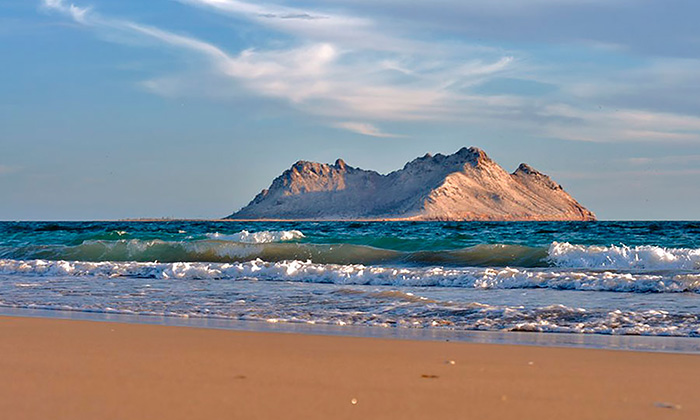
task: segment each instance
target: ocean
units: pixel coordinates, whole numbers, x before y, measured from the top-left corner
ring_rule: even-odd
[[[179,221],[125,222],[0,222],[0,308],[199,319],[215,319],[344,327],[358,326],[408,330],[525,332],[700,337],[700,222],[288,222]]]

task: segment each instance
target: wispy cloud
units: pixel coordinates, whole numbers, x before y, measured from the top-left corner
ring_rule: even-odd
[[[416,57],[405,59],[392,56],[394,65],[386,65],[390,62],[385,55],[379,59],[362,51],[349,50],[327,42],[305,43],[298,47],[276,50],[247,49],[235,55],[231,55],[215,45],[201,40],[130,21],[106,18],[89,9],[66,4],[61,0],[44,0],[45,6],[70,16],[77,22],[101,30],[117,30],[149,38],[183,50],[197,53],[209,59],[215,71],[239,82],[250,91],[261,95],[285,99],[299,107],[313,113],[331,117],[359,117],[380,120],[434,119],[450,119],[474,106],[474,110],[495,99],[460,93],[456,90],[477,83],[490,75],[507,71],[514,61],[512,56],[498,57],[492,61],[481,59],[451,61],[421,60]],[[257,16],[270,10],[245,3],[222,0],[211,4],[222,4]],[[278,13],[302,13],[296,10],[271,9]],[[408,70],[398,72],[396,62]],[[149,83],[152,90],[158,91],[157,83]],[[168,88],[171,95],[176,87],[171,83]],[[356,22],[348,18],[339,21]]]
[[[573,46],[579,44],[628,51],[645,54],[652,53],[659,55],[693,57],[698,55],[696,15],[700,9],[696,1],[688,0],[675,1],[672,9],[663,3],[647,0],[472,0],[438,0],[408,3],[404,0],[306,0],[305,4],[326,6],[329,2],[337,8],[370,15],[387,22],[403,22],[414,31],[427,31],[440,34],[450,34],[454,37],[486,38],[510,44],[524,43],[538,48],[545,44]],[[643,30],[650,19],[655,20],[654,30]]]
[[[243,17],[274,30],[302,38],[310,42],[326,42],[341,44],[347,47],[386,51],[401,51],[406,52],[428,47],[425,43],[402,37],[393,36],[380,29],[371,19],[338,13],[305,9],[271,4],[262,4],[233,0],[175,0],[181,3],[187,4],[234,16]]]
[[[208,8],[232,14],[238,14],[263,21],[290,20],[299,20],[308,22],[294,23],[292,25],[335,27],[341,30],[368,26],[370,22],[365,19],[358,18],[332,13],[326,13],[285,6],[253,3],[236,0],[175,0],[183,3]],[[283,27],[290,24],[287,22],[275,22],[274,25],[279,25]]]
[[[548,173],[556,179],[569,180],[595,180],[606,181],[624,179],[642,179],[646,180],[661,177],[680,177],[680,178],[700,175],[700,169],[696,168],[688,168],[686,169],[659,169],[637,170],[591,171],[552,171]]]
[[[573,140],[596,142],[623,141],[674,141],[685,142],[700,141],[700,117],[695,116],[624,109],[620,110],[596,109],[583,109],[564,104],[554,104],[543,107],[538,115],[550,119],[545,125],[545,129],[552,137]]]
[[[662,166],[668,166],[677,167],[687,165],[692,165],[697,166],[700,162],[700,154],[696,154],[692,155],[677,155],[665,156],[643,157],[632,157],[624,159],[624,162],[636,166],[645,166],[649,165]]]
[[[46,8],[59,10],[64,13],[70,15],[76,22],[85,24],[87,23],[86,16],[90,11],[92,9],[89,7],[79,7],[72,4],[67,4],[62,0],[43,0],[43,4]]]
[[[372,124],[359,122],[352,122],[349,121],[345,122],[340,122],[335,124],[336,127],[360,134],[373,137],[386,138],[390,138],[403,137],[403,136],[384,132]]]
[[[287,34],[292,41],[284,48],[255,47],[232,53],[210,42],[137,22],[103,16],[90,7],[82,7],[59,0],[43,0],[44,8],[62,13],[73,21],[99,32],[116,32],[168,46],[186,56],[197,55],[210,64],[200,76],[228,84],[226,91],[278,99],[308,113],[330,121],[331,125],[365,135],[377,137],[393,136],[378,129],[376,124],[389,121],[445,121],[476,125],[504,125],[536,135],[569,140],[608,142],[615,141],[661,141],[700,142],[700,118],[682,113],[644,111],[625,106],[614,110],[596,108],[591,102],[596,96],[579,81],[578,93],[564,75],[554,76],[533,65],[526,53],[486,48],[461,42],[444,42],[414,39],[397,30],[388,30],[370,18],[328,11],[231,0],[176,0],[182,3],[249,20],[254,23]],[[498,77],[556,83],[563,94],[533,98],[516,94],[484,94],[474,88]],[[143,83],[149,91],[168,96],[186,95],[190,88],[174,77],[156,77]],[[589,86],[596,85],[594,77]],[[540,0],[551,3],[559,0]]]

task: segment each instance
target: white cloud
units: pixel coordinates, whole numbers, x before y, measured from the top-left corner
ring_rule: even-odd
[[[274,30],[303,38],[311,42],[328,42],[339,43],[352,48],[359,48],[384,51],[411,51],[427,47],[424,43],[390,35],[383,31],[370,19],[330,12],[321,12],[317,11],[271,4],[258,4],[235,0],[175,0],[182,3],[204,8],[230,15],[243,17]]]
[[[488,76],[506,71],[515,60],[508,55],[492,61],[478,59],[462,62],[445,62],[425,60],[404,60],[403,65],[410,69],[402,73],[387,67],[384,57],[380,60],[362,53],[340,48],[332,43],[313,43],[282,50],[245,50],[236,55],[231,55],[214,45],[195,38],[177,34],[154,27],[117,19],[107,19],[93,12],[75,14],[76,5],[67,6],[60,0],[44,0],[46,6],[59,11],[86,25],[127,32],[133,35],[140,35],[188,51],[197,53],[209,59],[216,71],[237,81],[252,92],[265,96],[284,99],[309,112],[338,118],[359,117],[380,120],[435,119],[451,118],[473,106],[477,108],[495,99],[454,93],[453,90],[474,84]],[[234,5],[248,13],[293,13],[289,10],[265,9],[245,3],[225,0],[213,2],[230,6]],[[167,89],[169,96],[178,90],[171,79]],[[159,86],[153,82],[146,82],[152,91],[157,91]]]
[[[390,136],[372,125],[382,121],[458,121],[465,124],[505,125],[534,134],[570,140],[595,141],[700,141],[700,118],[690,115],[635,110],[623,108],[613,111],[591,107],[584,94],[576,94],[576,88],[568,90],[569,97],[547,97],[531,99],[523,96],[474,94],[472,88],[496,77],[518,77],[533,79],[531,73],[539,70],[513,52],[471,49],[449,43],[434,42],[435,48],[423,48],[428,44],[382,30],[370,19],[332,13],[273,5],[262,5],[234,0],[178,0],[185,3],[239,16],[293,35],[295,46],[282,49],[250,48],[233,54],[216,45],[193,37],[130,21],[104,17],[88,7],[81,7],[58,0],[43,0],[44,8],[62,13],[76,22],[99,31],[117,32],[167,45],[184,54],[195,54],[207,60],[209,67],[199,76],[204,78],[213,73],[217,79],[244,88],[249,94],[282,100],[308,113],[341,121],[334,126],[358,133],[377,137]],[[160,77],[143,83],[150,91],[176,97],[192,87],[180,84],[177,78]],[[560,78],[554,83],[565,84],[566,78]]]
[[[90,7],[79,7],[72,4],[67,4],[62,0],[43,0],[43,5],[47,8],[56,9],[68,14],[76,21],[83,24],[87,23],[87,15],[90,11]]]
[[[240,14],[264,22],[272,22],[274,26],[294,28],[299,25],[335,28],[339,30],[357,28],[367,26],[371,23],[366,19],[359,18],[330,13],[319,12],[285,6],[265,4],[258,4],[235,0],[176,0],[183,3],[204,7],[233,14]]]
[[[378,128],[371,124],[359,122],[340,122],[335,125],[336,127],[360,134],[368,136],[384,138],[404,137],[399,135],[388,133],[383,132]]]

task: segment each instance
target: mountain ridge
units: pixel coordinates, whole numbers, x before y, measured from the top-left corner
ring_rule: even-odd
[[[269,188],[261,191],[248,205],[226,218],[231,219],[272,220],[514,220],[595,220],[595,215],[580,204],[548,176],[523,163],[512,173],[508,173],[478,147],[464,147],[454,154],[448,155],[430,153],[407,162],[403,168],[384,174],[351,166],[341,159],[329,164],[299,160],[274,180]]]

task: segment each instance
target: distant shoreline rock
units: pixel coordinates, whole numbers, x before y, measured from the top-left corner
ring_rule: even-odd
[[[477,147],[466,147],[451,155],[427,154],[408,163],[401,169],[385,175],[347,165],[341,158],[332,165],[305,161],[298,161],[274,180],[269,188],[262,191],[246,206],[226,219],[247,220],[352,220],[375,221],[393,220],[438,221],[595,221],[595,215],[580,204],[549,177],[523,163],[512,173],[507,172]]]

